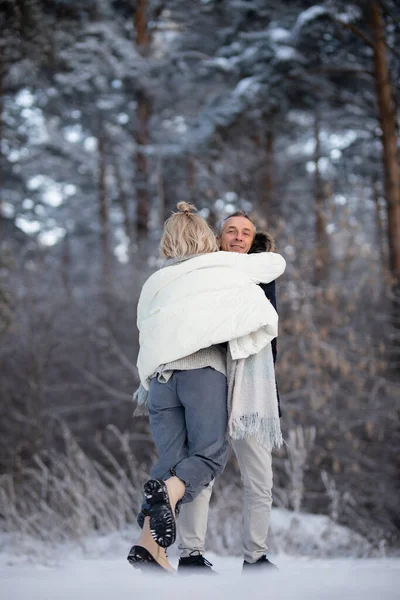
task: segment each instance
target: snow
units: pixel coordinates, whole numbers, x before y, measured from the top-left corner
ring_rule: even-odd
[[[124,600],[140,597],[163,595],[164,600],[186,600],[190,593],[190,600],[246,600],[264,600],[268,598],[275,600],[347,600],[396,600],[400,583],[400,558],[384,557],[384,545],[376,551],[382,555],[371,558],[356,558],[356,556],[371,556],[371,548],[366,540],[356,533],[335,523],[327,516],[291,512],[275,507],[272,512],[273,533],[270,547],[278,550],[268,556],[280,569],[243,576],[241,572],[242,556],[222,556],[208,551],[206,555],[220,576],[190,578],[179,575],[150,576],[132,568],[125,558],[138,533],[137,527],[102,535],[95,534],[79,539],[57,544],[41,541],[17,532],[0,536],[0,562],[1,600],[81,600],[109,600],[113,598]],[[176,543],[169,551],[170,562],[176,568],[178,560],[178,551]]]
[[[15,100],[16,104],[22,107],[32,107],[35,101],[35,97],[34,96],[30,90],[26,88],[24,88],[16,95]]]
[[[369,556],[371,552],[371,547],[368,541],[360,535],[348,528],[335,523],[331,518],[325,515],[294,513],[282,508],[272,510],[272,539],[274,546],[277,550],[292,554],[307,555],[315,557],[357,557]]]
[[[293,48],[288,46],[282,46],[276,48],[275,53],[276,58],[281,61],[297,60],[301,62],[304,62],[304,60],[300,54]]]
[[[252,600],[271,598],[275,600],[347,600],[392,600],[397,599],[400,582],[400,558],[354,558],[371,550],[366,540],[354,532],[333,522],[328,516],[297,514],[283,509],[273,509],[272,519],[273,533],[272,547],[279,548],[278,552],[268,556],[280,569],[245,576],[241,574],[242,556],[221,556],[207,552],[207,556],[218,573],[218,577],[150,576],[133,569],[126,560],[127,553],[139,533],[135,527],[105,535],[92,535],[82,539],[57,544],[36,540],[21,533],[3,534],[0,538],[1,600],[72,600],[109,600],[115,598],[126,600],[150,594],[173,600],[186,599],[190,593],[190,600],[244,600],[250,596]],[[176,568],[178,560],[178,552],[176,543],[169,551],[170,562]]]
[[[42,226],[40,222],[36,220],[29,220],[22,216],[18,216],[15,220],[16,226],[28,235],[35,234],[40,231]]]
[[[51,566],[4,563],[0,564],[0,576],[2,583],[2,600],[49,600],[55,598],[59,600],[83,599],[88,600],[109,600],[114,597],[120,600],[151,596],[177,600],[187,598],[190,594],[190,600],[218,599],[243,600],[251,596],[252,600],[271,598],[275,600],[311,599],[343,600],[347,598],[354,600],[389,600],[397,598],[400,584],[400,559],[328,560],[312,560],[282,556],[273,557],[279,566],[279,571],[269,571],[263,574],[253,574],[249,577],[241,575],[241,559],[207,555],[220,575],[213,577],[154,576],[144,575],[130,566],[126,560],[127,548],[120,550],[108,556],[66,557],[60,564]]]
[[[14,205],[8,202],[4,201],[0,204],[0,215],[5,217],[6,218],[11,218],[15,216],[15,209]]]
[[[272,27],[268,32],[271,42],[276,43],[286,43],[290,41],[291,37],[291,35],[289,31],[281,27]]]
[[[231,58],[221,57],[216,57],[216,58],[208,60],[205,63],[206,65],[218,68],[225,72],[229,72],[233,71],[235,67],[237,62],[236,57]]]
[[[298,17],[294,27],[292,31],[292,36],[294,40],[300,33],[303,27],[310,22],[322,16],[329,14],[328,10],[323,6],[315,5],[301,12]]]
[[[63,195],[59,185],[53,185],[44,190],[42,194],[42,200],[48,205],[54,207],[60,207],[63,202]]]
[[[61,227],[54,227],[48,231],[42,232],[38,235],[38,239],[39,243],[45,246],[52,246],[58,243],[65,236],[66,232],[65,228]]]
[[[233,95],[241,97],[255,92],[259,89],[258,77],[254,76],[244,78],[240,80],[233,91]]]

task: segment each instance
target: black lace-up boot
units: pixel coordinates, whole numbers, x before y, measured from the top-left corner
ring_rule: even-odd
[[[183,575],[187,574],[188,575],[198,574],[199,575],[216,575],[217,573],[212,568],[213,565],[198,551],[192,551],[188,557],[181,557],[179,561],[178,568],[178,574]]]
[[[266,555],[264,555],[254,563],[250,563],[246,561],[243,562],[243,568],[242,572],[246,574],[263,571],[267,569],[274,570],[278,570],[278,567],[276,565],[269,561]]]

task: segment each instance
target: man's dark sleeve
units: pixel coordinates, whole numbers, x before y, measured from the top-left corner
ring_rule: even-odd
[[[277,312],[276,293],[276,289],[275,280],[267,284],[260,284],[260,286],[263,290],[266,296],[273,306]],[[275,364],[277,355],[277,338],[274,338],[271,343],[274,364]],[[277,383],[276,385],[277,395],[279,416],[282,416],[281,410],[279,393]]]
[[[271,303],[275,310],[277,311],[276,294],[276,290],[275,279],[273,281],[267,284],[260,284],[260,286],[263,290],[266,296]],[[275,363],[277,355],[277,338],[274,338],[271,343],[272,350],[274,363]]]

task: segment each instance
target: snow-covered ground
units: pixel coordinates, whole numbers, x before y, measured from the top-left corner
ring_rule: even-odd
[[[220,576],[190,577],[164,575],[151,577],[133,569],[126,560],[127,553],[137,534],[134,530],[94,536],[63,544],[53,545],[17,534],[0,536],[0,600],[120,600],[151,597],[152,600],[160,594],[164,600],[226,600],[250,599],[255,600],[326,600],[397,600],[400,596],[400,558],[354,558],[363,554],[367,549],[365,540],[353,532],[334,523],[327,517],[316,515],[297,515],[278,509],[273,512],[275,547],[281,548],[280,553],[269,556],[279,566],[279,570],[245,576],[241,574],[242,557],[223,556],[206,553]],[[301,556],[288,556],[282,549],[287,548],[290,535],[293,539],[293,551]],[[170,551],[170,562],[176,567],[178,558],[175,545]]]
[[[356,600],[398,600],[400,587],[400,559],[343,559],[321,560],[279,556],[274,557],[281,571],[249,576],[241,576],[241,559],[235,558],[209,556],[221,575],[212,577],[146,576],[130,567],[124,554],[104,558],[67,558],[64,563],[57,566],[23,565],[10,565],[4,564],[0,567],[1,595],[2,600],[105,600],[159,597],[176,600],[180,599],[199,600],[212,599],[225,600],[262,599],[287,600],[299,599]]]

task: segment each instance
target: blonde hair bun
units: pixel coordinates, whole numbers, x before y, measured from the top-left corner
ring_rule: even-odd
[[[188,215],[198,211],[197,210],[195,206],[186,202],[180,202],[177,204],[177,208],[179,212],[184,214]]]
[[[186,202],[179,202],[177,205],[178,212],[173,213],[167,220],[164,225],[163,235],[160,244],[160,255],[166,258],[178,258],[194,256],[218,251],[218,246],[214,232],[199,214],[194,214],[197,210],[195,206]]]

